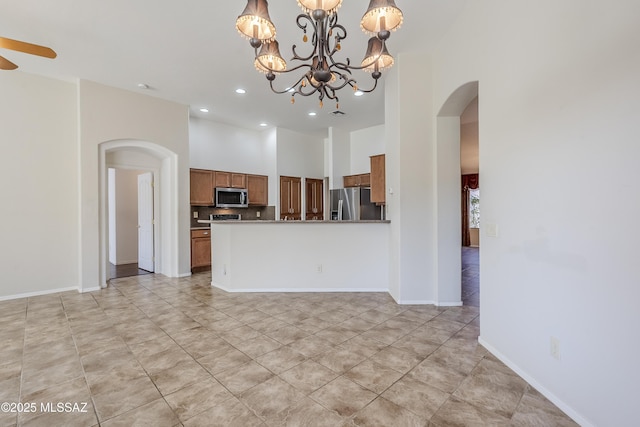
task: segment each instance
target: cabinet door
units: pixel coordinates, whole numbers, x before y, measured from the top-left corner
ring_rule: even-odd
[[[348,176],[344,176],[343,179],[343,185],[345,188],[356,187],[358,186],[358,180],[356,175],[350,175]]]
[[[366,187],[370,186],[370,174],[368,173],[366,174],[360,174],[358,177],[358,183],[360,187]]]
[[[281,176],[280,179],[280,219],[291,216],[291,182],[289,177],[285,177]]]
[[[209,206],[213,204],[213,171],[196,169],[190,169],[190,201],[191,205],[198,205]]]
[[[371,171],[371,202],[379,204],[384,204],[386,201],[386,195],[385,188],[386,190],[385,171],[385,154],[382,154],[370,157]]]
[[[247,184],[249,203],[250,206],[268,206],[268,177],[260,175],[247,175]]]
[[[231,187],[231,173],[228,172],[216,171],[214,173],[214,181],[215,187],[227,188]]]
[[[301,219],[301,177],[294,177],[280,176],[280,219],[293,219],[297,220]]]
[[[313,179],[307,178],[305,181],[305,190],[306,212],[305,220],[324,220],[323,207],[323,179]]]
[[[247,176],[246,174],[236,173],[231,173],[230,179],[232,188],[239,188],[246,189],[247,187]]]
[[[191,243],[191,268],[211,266],[211,247],[210,230],[192,230],[191,235],[192,236]]]

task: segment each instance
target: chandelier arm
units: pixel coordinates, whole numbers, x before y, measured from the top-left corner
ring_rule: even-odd
[[[273,83],[274,79],[273,80],[269,80],[271,89],[274,93],[279,94],[290,93],[291,89],[291,88],[295,88],[295,92],[292,93],[300,93],[299,88],[299,86],[301,82],[306,76],[306,74],[297,80],[295,84],[288,88],[283,90],[279,90],[275,88],[274,87]],[[303,93],[300,94],[304,95]]]
[[[352,73],[352,69],[349,64],[349,63],[346,64],[341,62],[337,62],[333,61],[333,59],[331,56],[332,63],[330,67],[330,68],[334,68],[334,67],[347,73],[351,75]],[[349,61],[349,59],[346,60]]]
[[[293,60],[307,61],[313,58],[316,53],[318,46],[317,33],[318,33],[316,24],[310,16],[306,14],[301,14],[297,16],[296,20],[298,27],[302,29],[306,33],[306,28],[309,22],[313,28],[312,42],[313,48],[311,52],[308,56],[304,57],[299,55],[296,50],[297,44],[292,46]],[[308,23],[300,23],[302,20],[307,20]]]
[[[326,51],[328,56],[331,57],[338,51],[337,47],[341,40],[346,39],[347,35],[347,31],[345,27],[336,23],[334,23],[329,26],[330,31],[336,31],[336,34],[334,38],[334,45],[330,47],[330,41],[328,38],[326,45]]]
[[[353,86],[358,83],[355,80],[351,78],[346,78],[345,75],[341,75],[341,78],[344,79],[344,82],[338,86],[327,84],[325,85],[329,88],[334,92],[343,88],[348,85]]]
[[[357,87],[358,90],[364,93],[370,93],[374,91],[377,87],[378,81],[378,79],[374,79],[374,85],[371,89],[365,90],[364,90],[359,87]]]

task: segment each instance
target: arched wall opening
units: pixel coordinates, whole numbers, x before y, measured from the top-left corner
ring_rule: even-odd
[[[437,301],[459,301],[462,305],[461,290],[461,206],[460,193],[461,183],[460,150],[460,117],[471,101],[478,97],[478,81],[473,81],[458,87],[447,99],[438,112],[436,122],[437,156],[437,204],[438,208],[437,243]]]
[[[155,272],[171,277],[178,276],[179,249],[178,244],[178,200],[177,169],[178,161],[177,154],[162,146],[148,141],[132,140],[123,139],[108,141],[99,144],[99,269],[99,282],[102,287],[107,287],[108,243],[108,202],[107,185],[108,179],[107,172],[110,167],[126,169],[138,169],[151,171],[154,175],[154,195],[155,229],[154,234]]]

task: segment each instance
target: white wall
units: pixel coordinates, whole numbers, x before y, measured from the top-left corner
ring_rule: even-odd
[[[77,263],[79,250],[78,209],[77,108],[77,92],[74,84],[45,78],[16,71],[4,71],[0,79],[0,118],[2,125],[0,168],[0,192],[2,199],[0,230],[0,269],[2,276],[0,283],[0,299],[34,293],[44,293],[58,289],[78,288],[79,282]]]
[[[437,289],[437,194],[435,186],[437,170],[435,164],[436,153],[434,111],[431,100],[432,88],[432,76],[430,59],[418,54],[400,54],[394,67],[385,79],[385,115],[387,198],[387,218],[391,220],[390,281],[391,295],[399,302],[409,304],[451,302],[438,300]]]
[[[634,326],[640,324],[638,273],[635,268],[640,229],[633,213],[640,211],[636,167],[640,152],[635,124],[640,113],[640,59],[639,2],[628,0],[586,3],[579,0],[524,2],[502,1],[470,3],[434,56],[433,103],[438,109],[457,87],[474,80],[480,81],[480,162],[482,170],[483,225],[496,224],[498,237],[481,236],[481,342],[583,425],[633,425],[636,419],[637,391],[640,375],[637,364],[640,342]],[[550,337],[560,339],[560,361],[550,356]]]
[[[282,128],[277,128],[277,171],[278,175],[305,177],[324,179],[324,138],[308,135]]]
[[[329,128],[329,136],[327,139],[326,145],[329,152],[329,158],[330,170],[325,171],[325,175],[329,177],[329,183],[330,189],[343,188],[343,175],[351,175],[350,133],[337,128]]]
[[[105,208],[101,201],[106,171],[100,163],[100,144],[105,143],[112,147],[116,141],[140,141],[139,145],[157,147],[166,154],[162,165],[173,164],[162,168],[173,171],[173,176],[169,173],[161,174],[159,185],[162,190],[162,198],[160,208],[163,213],[160,224],[162,243],[160,257],[160,273],[172,277],[190,274],[189,195],[189,157],[188,106],[86,81],[79,82],[80,150],[80,254],[81,286],[83,290],[94,289],[101,285],[105,276],[102,262],[107,259],[101,238],[106,240]]]
[[[350,137],[350,174],[370,173],[370,156],[384,154],[386,149],[385,144],[385,125],[379,125],[351,132]]]
[[[272,172],[270,162],[275,161],[275,145],[269,143],[270,131],[254,131],[207,120],[191,117],[189,121],[190,163],[191,168],[197,168],[266,175]]]

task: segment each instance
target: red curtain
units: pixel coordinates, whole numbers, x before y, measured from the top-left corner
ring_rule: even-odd
[[[469,208],[468,204],[469,200],[469,190],[479,188],[479,174],[466,174],[461,177],[462,188],[461,201],[462,230],[462,246],[470,246],[469,213]]]

